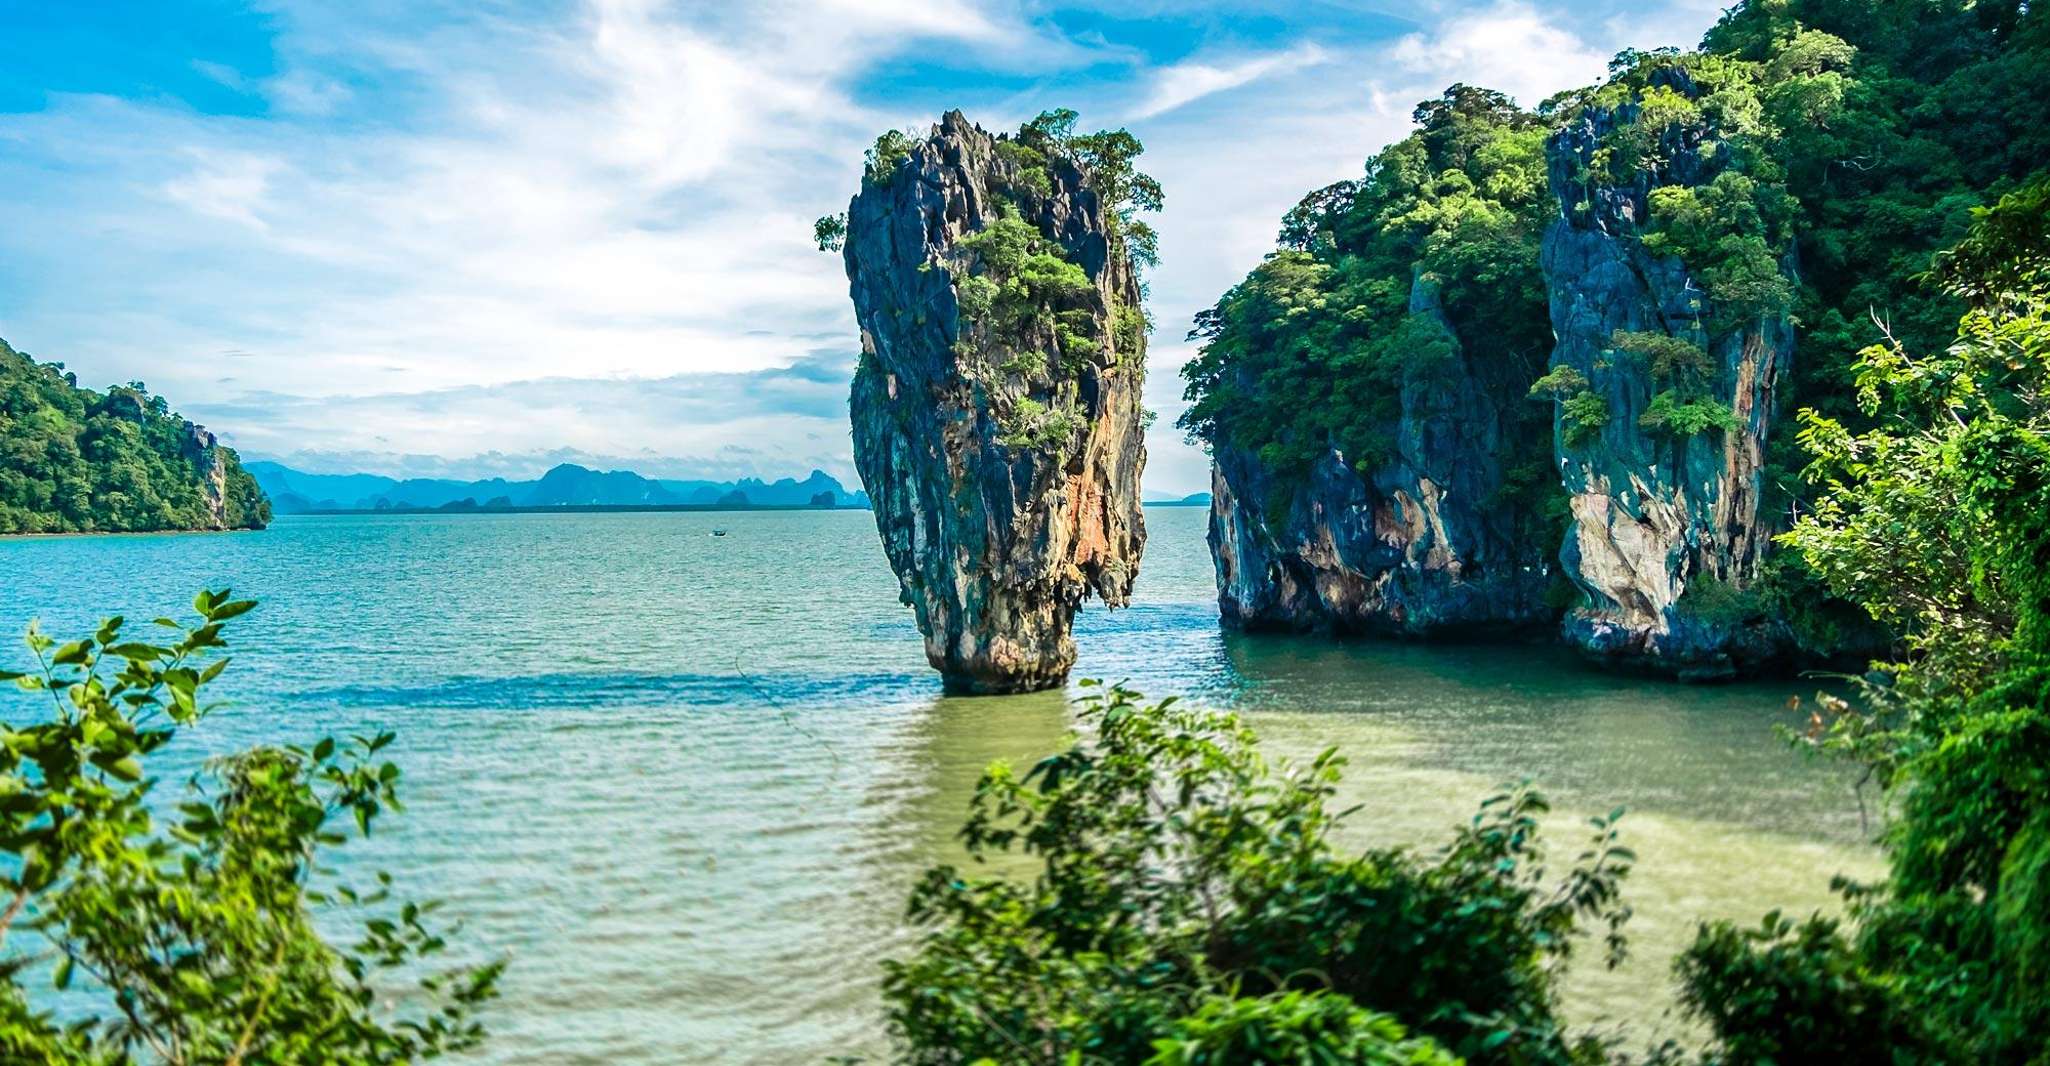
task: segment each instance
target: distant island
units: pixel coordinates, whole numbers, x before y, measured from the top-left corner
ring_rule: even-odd
[[[61,362],[41,363],[0,340],[0,534],[261,529],[271,518],[271,506],[232,448],[222,446],[207,429],[180,417],[140,382],[112,386],[102,393],[81,386]]]
[[[312,474],[269,461],[251,461],[248,468],[280,514],[337,513],[368,511],[423,512],[574,510],[713,510],[868,507],[868,497],[862,491],[848,492],[838,480],[816,469],[804,480],[785,478],[771,482],[751,477],[733,481],[648,478],[629,470],[597,471],[574,464],[560,464],[535,480],[399,479],[373,474]]]

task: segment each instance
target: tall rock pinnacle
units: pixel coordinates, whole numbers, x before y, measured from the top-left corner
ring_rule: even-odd
[[[856,464],[871,498],[882,544],[925,638],[928,658],[953,692],[1015,693],[1060,685],[1075,660],[1072,614],[1092,592],[1112,607],[1126,605],[1145,540],[1139,490],[1142,467],[1145,323],[1136,271],[1093,176],[1056,144],[1032,144],[986,132],[951,111],[924,141],[884,138],[847,216],[843,254],[863,344],[850,402]]]

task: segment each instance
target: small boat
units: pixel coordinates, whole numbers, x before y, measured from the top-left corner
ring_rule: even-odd
[[[728,531],[726,529],[720,528],[713,530],[711,535],[715,537],[724,537],[728,535]]]

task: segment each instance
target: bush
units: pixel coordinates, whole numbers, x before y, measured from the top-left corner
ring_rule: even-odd
[[[1430,1039],[1410,1039],[1401,1025],[1390,1017],[1361,1009],[1345,997],[1321,992],[1287,991],[1256,998],[1215,995],[1203,1000],[1194,1012],[1173,1022],[1168,1035],[1154,1042],[1155,1054],[1147,1060],[1148,1066],[1454,1066],[1461,1062]]]
[[[17,927],[0,960],[0,1061],[29,1064],[157,1062],[178,1066],[253,1064],[380,1064],[410,1062],[476,1046],[484,1036],[474,1012],[494,995],[501,964],[455,969],[419,978],[416,992],[394,998],[393,981],[443,950],[445,934],[427,925],[434,905],[395,902],[383,874],[375,891],[313,888],[322,850],[345,840],[345,826],[367,835],[380,815],[398,808],[398,767],[376,759],[392,735],[321,740],[309,747],[258,748],[209,762],[165,825],[147,762],[211,709],[205,694],[228,660],[202,661],[225,647],[224,626],[256,605],[223,592],[199,594],[195,626],[157,620],[176,640],[162,646],[124,637],[122,618],[108,619],[91,636],[60,645],[31,626],[27,641],[39,665],[29,674],[4,673],[48,715],[22,726],[0,725],[0,895],[0,936]],[[46,964],[54,986],[94,1004],[62,1022],[32,1009],[24,981]],[[362,912],[364,936],[352,946],[330,944],[316,929],[316,912]]]
[[[1526,789],[1491,798],[1443,851],[1427,857],[1400,848],[1342,856],[1328,837],[1340,818],[1327,809],[1343,763],[1334,752],[1269,771],[1249,730],[1229,715],[1185,709],[1171,699],[1150,706],[1122,687],[1092,693],[1080,712],[1092,735],[1019,775],[997,763],[981,779],[961,836],[973,859],[1019,851],[1037,860],[1030,881],[968,877],[949,865],[930,870],[913,893],[909,914],[924,932],[912,957],[886,963],[885,996],[905,1061],[938,1064],[996,1060],[1133,1062],[1170,1051],[1210,1062],[1240,1041],[1271,1032],[1340,1056],[1401,1039],[1375,1012],[1475,1063],[1580,1062],[1593,1045],[1567,1039],[1557,1018],[1555,981],[1577,934],[1589,920],[1608,929],[1611,962],[1622,952],[1619,884],[1634,857],[1617,843],[1612,817],[1596,821],[1596,843],[1557,885],[1541,884],[1540,798]],[[1435,1053],[1422,1043],[1403,1054]]]
[[[1679,438],[1691,437],[1712,429],[1731,433],[1742,426],[1731,407],[1710,398],[1696,398],[1680,399],[1674,390],[1668,389],[1657,393],[1639,419],[1639,425],[1649,429],[1662,429]]]
[[[880,134],[871,147],[866,151],[863,178],[865,184],[880,185],[887,181],[895,170],[910,157],[919,145],[918,139],[906,131],[893,129]]]
[[[1798,925],[1774,911],[1755,929],[1739,929],[1727,922],[1705,925],[1677,964],[1686,1009],[1712,1026],[1728,1062],[1932,1063],[1956,1060],[1930,1039],[1885,979],[1869,971],[1842,937],[1835,921],[1814,916]]]
[[[1582,390],[1564,399],[1560,406],[1562,430],[1565,442],[1570,445],[1579,445],[1594,439],[1610,420],[1610,409],[1605,397],[1591,390]]]

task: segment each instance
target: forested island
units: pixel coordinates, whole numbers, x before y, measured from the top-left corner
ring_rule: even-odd
[[[81,387],[61,363],[40,363],[0,340],[0,483],[0,534],[260,529],[271,520],[270,503],[232,449],[222,445],[204,428],[179,417],[139,381],[100,392]]]
[[[1860,410],[1873,391],[1859,354],[1875,343],[1943,350],[1966,303],[1930,276],[1974,216],[2050,161],[2042,104],[2050,85],[2042,19],[2019,6],[1765,0],[1733,10],[1692,53],[1668,48],[1617,55],[1605,84],[1561,93],[1529,110],[1497,92],[1460,84],[1415,109],[1417,131],[1369,160],[1364,177],[1313,191],[1282,222],[1279,249],[1197,320],[1182,426],[1213,450],[1216,500],[1212,531],[1225,621],[1247,628],[1423,635],[1546,627],[1598,657],[1691,676],[1722,676],[1873,652],[1888,638],[1829,588],[1834,568],[1778,546],[1833,474],[1806,446],[1879,424],[1893,412]]]

